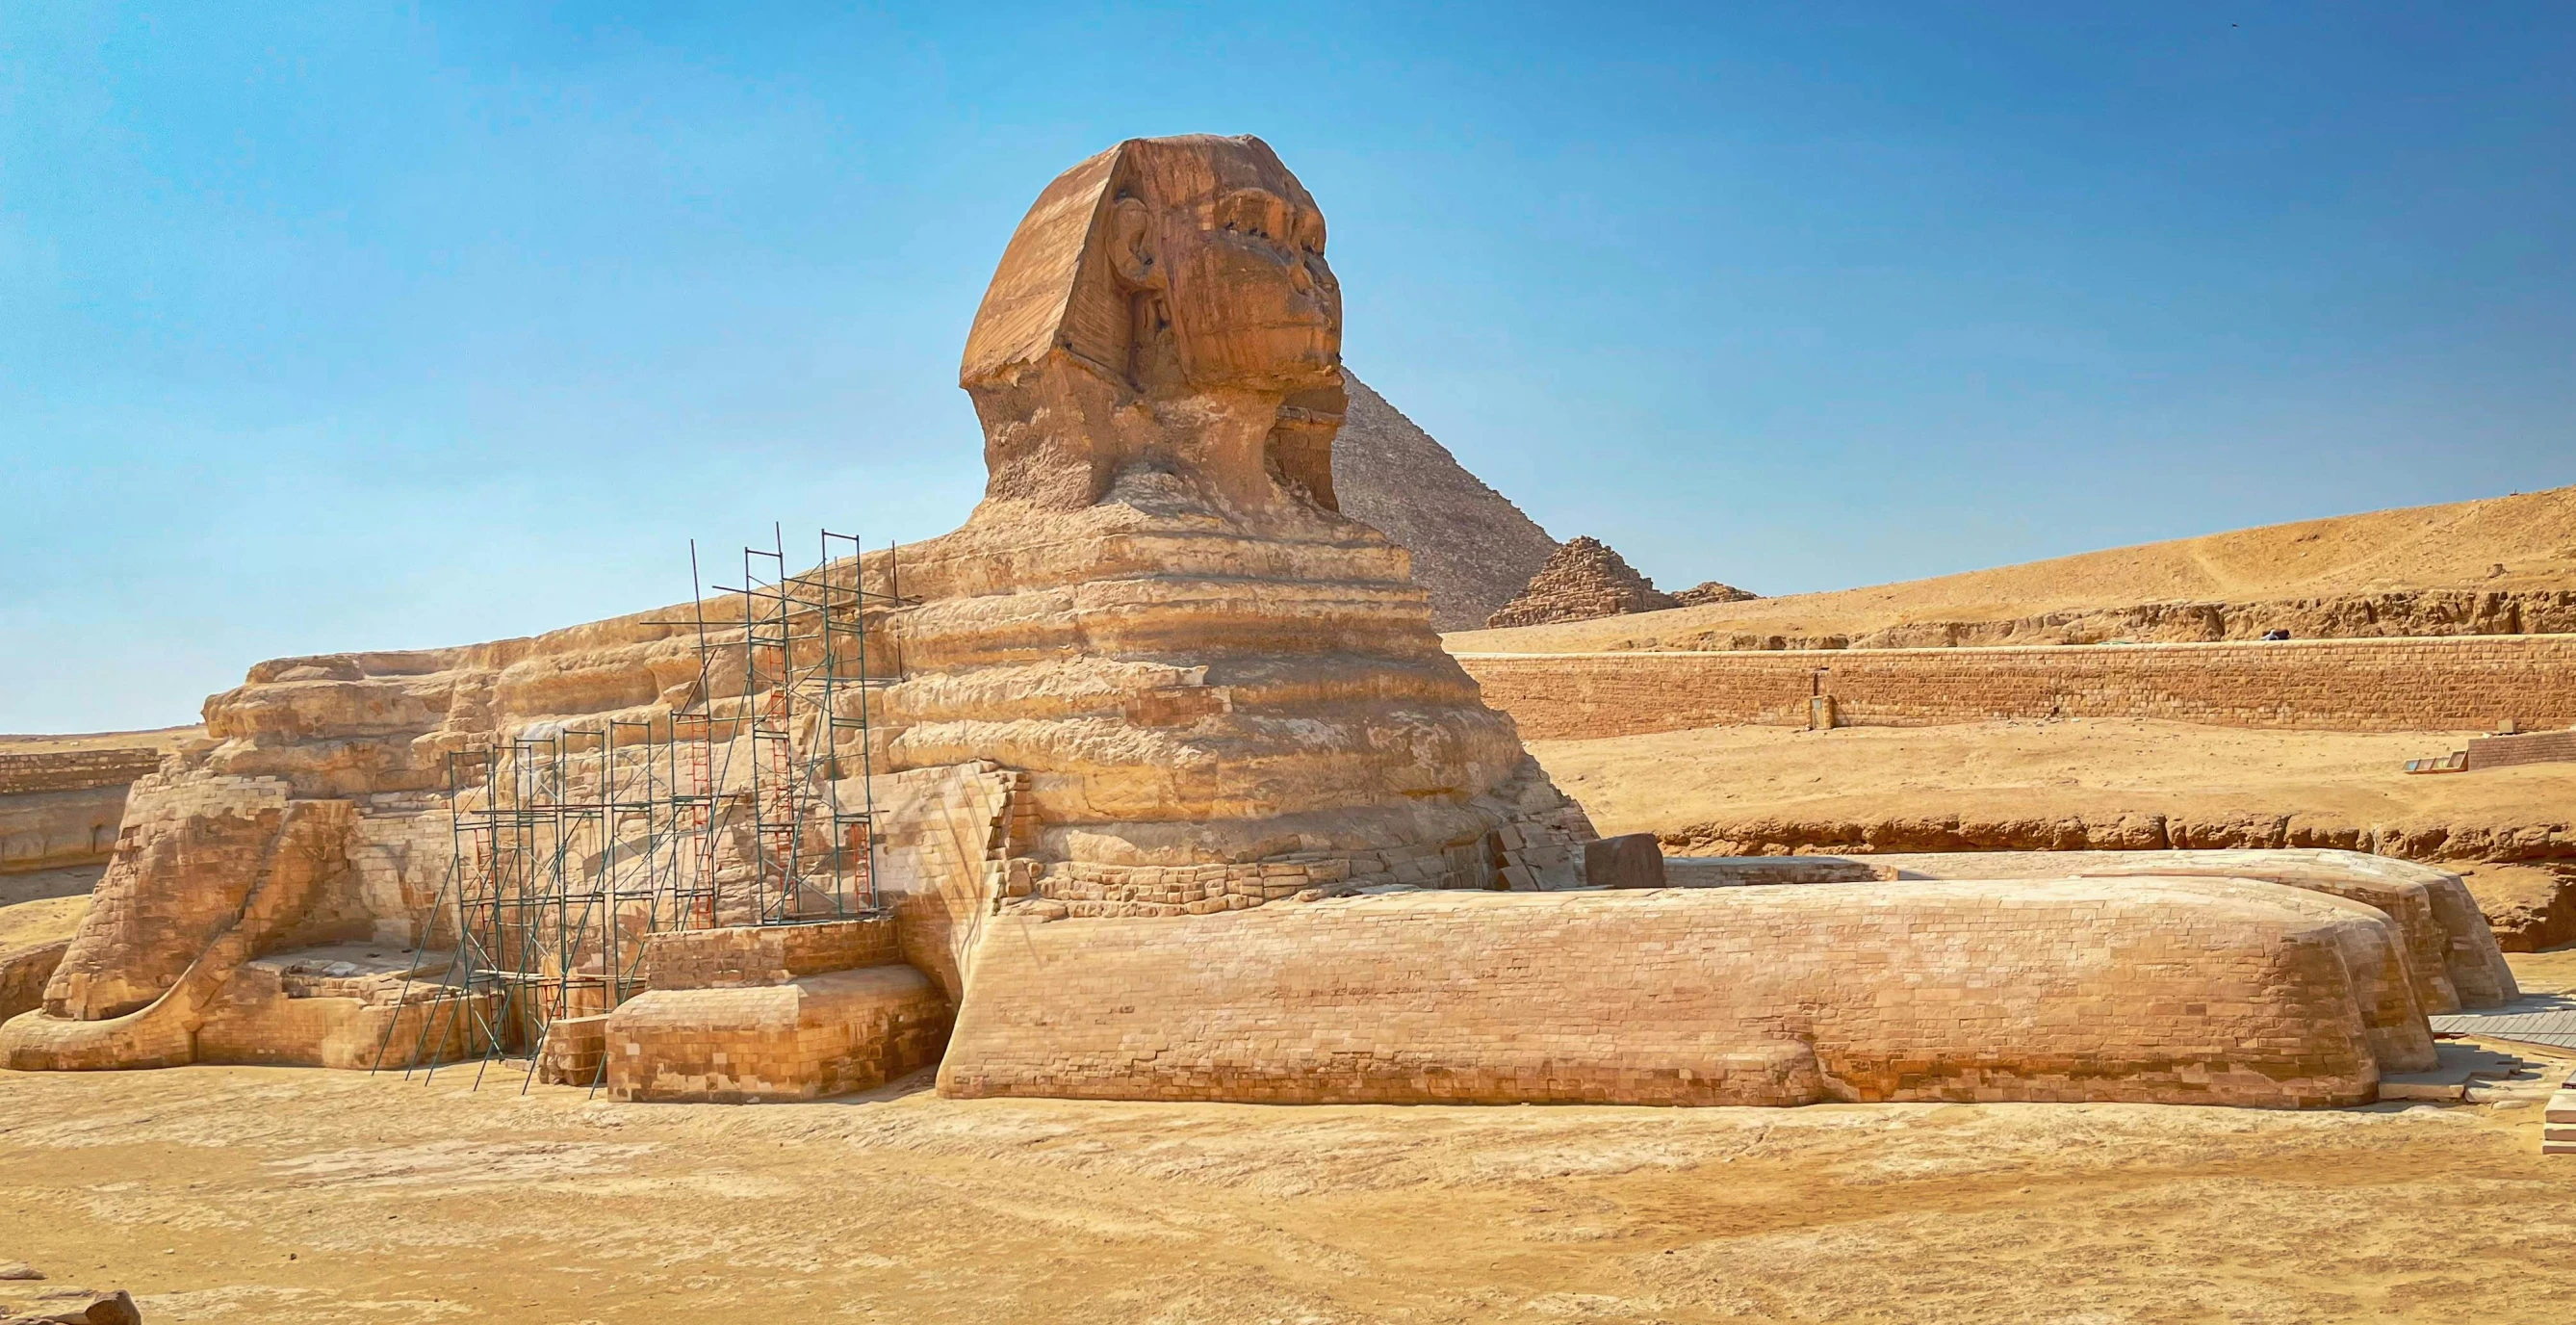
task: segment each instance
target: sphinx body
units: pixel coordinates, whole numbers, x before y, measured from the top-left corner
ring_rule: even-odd
[[[807,732],[807,742],[863,741],[882,821],[884,914],[832,930],[764,928],[729,894],[698,929],[658,935],[648,991],[583,1018],[612,1091],[633,1099],[779,1098],[850,1088],[935,1060],[943,1092],[1163,1099],[1791,1104],[1824,1099],[2113,1099],[2305,1106],[2369,1100],[2381,1073],[2431,1065],[2425,1012],[2512,996],[2491,938],[2449,876],[2395,878],[2371,862],[2153,859],[2061,877],[1891,879],[1603,892],[1583,875],[1591,826],[1441,648],[1402,549],[1337,511],[1329,461],[1341,414],[1340,301],[1315,200],[1258,139],[1192,137],[1123,142],[1050,183],[1012,237],[970,335],[960,375],[983,427],[988,489],[961,530],[900,551],[823,572],[882,592],[871,611],[890,675],[863,733]],[[283,660],[208,703],[209,740],[139,787],[102,897],[38,1010],[0,1029],[12,1067],[111,1067],[241,1058],[354,1066],[485,1049],[440,1027],[349,947],[432,949],[448,829],[431,788],[440,754],[611,717],[650,724],[689,704],[755,705],[754,687],[713,696],[667,611],[472,649]]]

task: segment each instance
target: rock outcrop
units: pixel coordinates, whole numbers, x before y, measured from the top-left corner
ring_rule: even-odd
[[[1630,613],[1658,611],[1680,606],[1675,597],[1663,593],[1608,546],[1589,536],[1578,536],[1557,549],[1516,597],[1494,613],[1485,624],[1494,629],[1586,620]]]
[[[1378,529],[1409,552],[1413,581],[1428,593],[1435,630],[1476,629],[1522,589],[1556,549],[1556,541],[1508,499],[1467,471],[1445,447],[1356,377],[1346,377],[1349,405],[1333,447],[1334,481],[1342,513]]]
[[[2433,1067],[2431,1034],[2412,994],[2401,937],[2383,912],[2332,896],[2253,883],[2160,878],[2054,882],[1888,883],[1535,896],[1429,892],[1171,921],[997,921],[940,1082],[944,1094],[1317,1103],[1521,1102],[1788,1105],[1835,1100],[2103,1100],[2308,1107],[2372,1100],[2380,1073]]]
[[[111,853],[130,783],[158,768],[165,752],[162,733],[136,733],[137,745],[62,749],[0,749],[0,873],[22,873],[104,863]]]

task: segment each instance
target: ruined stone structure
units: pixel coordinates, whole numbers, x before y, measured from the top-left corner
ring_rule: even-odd
[[[1671,595],[1662,593],[1615,552],[1597,539],[1582,535],[1558,547],[1519,595],[1494,613],[1485,624],[1500,628],[1586,620],[1629,613],[1657,611],[1682,605]]]
[[[511,1050],[547,1080],[597,1083],[625,1099],[775,1100],[863,1088],[936,1059],[945,1093],[1286,1101],[1788,1103],[1830,1099],[2125,1099],[2295,1107],[2372,1099],[2380,1073],[2428,1067],[2427,999],[2472,997],[2426,939],[2434,889],[2378,885],[2330,857],[2289,869],[1731,889],[1658,887],[1649,844],[1596,838],[1437,639],[1402,548],[1337,509],[1331,446],[1345,411],[1338,298],[1315,201],[1259,140],[1198,137],[1125,142],[1057,178],[1012,235],[969,338],[960,375],[984,427],[988,491],[962,529],[893,553],[819,569],[826,599],[770,646],[786,654],[848,627],[878,679],[773,735],[780,772],[868,806],[864,914],[764,910],[734,812],[764,794],[726,771],[783,699],[753,664],[725,679],[675,609],[471,648],[278,660],[206,705],[207,736],[136,787],[100,897],[35,1010],[0,1026],[0,1058],[22,1070],[244,1061],[366,1067]],[[668,802],[703,814],[704,893],[610,892],[596,928],[554,933],[526,988],[459,978],[474,917],[438,901],[469,860],[454,823],[522,812],[531,795],[498,779],[436,795],[474,751],[536,740],[558,750],[553,795],[606,802],[625,773],[604,723],[665,732],[694,716],[724,761]],[[653,840],[557,827],[558,858],[661,860]],[[710,647],[757,658],[753,602],[713,603]],[[629,997],[602,949],[631,942],[643,974]],[[791,845],[845,823],[780,823]]]
[[[1734,586],[1711,580],[1673,594],[1677,606],[1687,606],[1757,600],[1763,596]]]

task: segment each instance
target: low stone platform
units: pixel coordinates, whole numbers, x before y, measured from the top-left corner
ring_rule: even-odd
[[[1373,896],[1174,920],[996,918],[978,951],[940,1080],[942,1094],[1263,1102],[1789,1104],[1829,1101],[2131,1101],[2307,1107],[2371,1102],[2381,1073],[2436,1067],[2399,928],[2384,912],[2333,895],[2241,879],[2148,877],[2034,880],[1878,881],[1845,885],[1533,894],[1446,892]]]
[[[888,965],[799,977],[768,986],[648,991],[625,1003],[606,1019],[607,1087],[613,1099],[637,1101],[749,1102],[806,1099],[866,1089],[936,1061],[952,1019],[947,999],[929,978],[909,965]]]
[[[242,963],[208,1006],[195,1035],[195,1062],[311,1066],[359,1070],[431,1065],[477,1056],[486,1049],[479,1028],[491,1021],[489,1010],[472,1016],[439,981],[450,964],[444,954],[430,954],[415,967],[413,954],[379,945],[341,944],[277,953]]]
[[[892,916],[863,916],[826,921],[762,926],[735,926],[662,932],[646,936],[643,967],[647,987],[657,990],[701,989],[768,986],[804,976],[900,961]]]

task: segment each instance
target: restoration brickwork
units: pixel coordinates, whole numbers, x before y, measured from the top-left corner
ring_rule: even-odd
[[[0,796],[125,785],[158,769],[164,753],[157,748],[116,748],[99,750],[49,751],[18,754],[0,754]]]
[[[2576,726],[2576,635],[2187,644],[1752,652],[1653,652],[1459,655],[1490,703],[1510,713],[1527,739],[1586,739],[1735,724],[1805,725],[1815,686],[1834,696],[1841,725],[1932,725],[2014,718],[2145,718],[2228,726],[2364,731],[2482,729],[2509,720],[2527,729]]]

